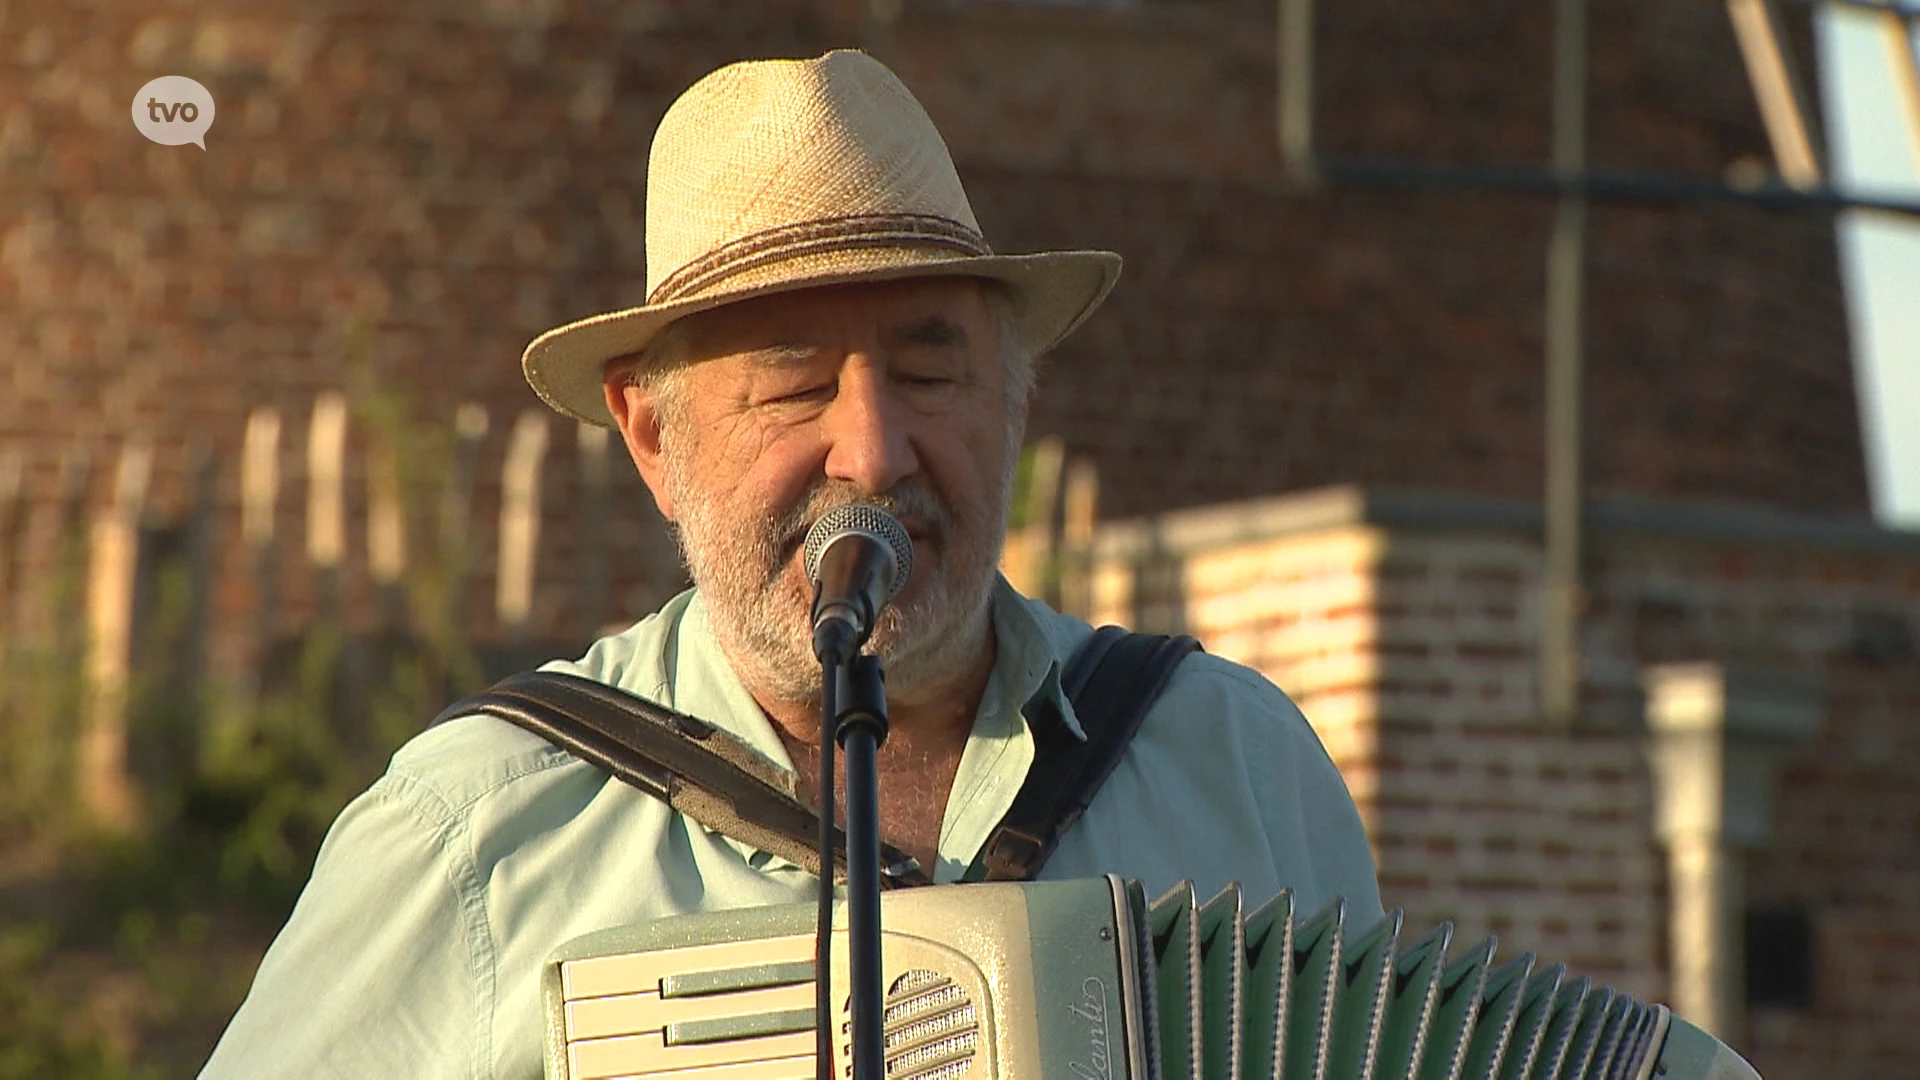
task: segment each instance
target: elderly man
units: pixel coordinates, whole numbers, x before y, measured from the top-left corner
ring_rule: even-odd
[[[943,882],[959,881],[1028,776],[1040,723],[1078,729],[1059,672],[1090,627],[1016,594],[995,572],[1038,355],[1087,317],[1118,277],[1119,257],[1099,251],[997,256],[983,240],[942,141],[918,103],[887,69],[861,53],[837,52],[814,60],[738,63],[702,79],[669,110],[656,135],[648,176],[648,302],[553,330],[529,346],[524,367],[533,389],[562,413],[617,429],[664,516],[674,524],[696,587],[562,669],[716,723],[814,790],[818,778],[818,667],[809,648],[810,589],[798,550],[808,527],[830,508],[863,501],[891,511],[913,536],[915,572],[868,645],[885,663],[893,732],[879,754],[882,834]],[[816,880],[800,867],[702,825],[526,732],[484,715],[443,724],[414,739],[333,827],[305,892],[205,1075],[529,1077],[541,1070],[540,964],[557,945],[596,929],[692,911],[809,900]],[[1064,836],[1044,878],[1123,873],[1157,890],[1191,877],[1205,894],[1237,879],[1256,897],[1291,886],[1310,909],[1344,894],[1362,922],[1380,913],[1371,859],[1352,799],[1295,706],[1256,672],[1201,654],[1181,665],[1092,807]]]

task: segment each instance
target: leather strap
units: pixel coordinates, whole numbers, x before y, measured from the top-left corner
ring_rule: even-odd
[[[481,712],[518,725],[666,803],[700,823],[819,874],[817,813],[799,798],[797,779],[730,734],[709,723],[595,681],[562,673],[534,671],[509,676],[485,692],[448,705],[432,723]],[[932,883],[907,853],[882,842],[883,884],[889,887]],[[844,879],[846,839],[843,829],[835,828],[834,878]]]
[[[1036,754],[1027,779],[1004,818],[984,844],[967,875],[968,880],[1032,881],[1053,853],[1064,833],[1079,819],[1117,765],[1179,663],[1201,646],[1193,637],[1135,634],[1115,626],[1104,626],[1077,650],[1062,676],[1062,685],[1086,738],[1082,742],[1063,722],[1035,726]]]
[[[699,719],[595,681],[561,673],[535,671],[511,675],[488,690],[447,706],[432,724],[479,712],[503,719],[536,734],[713,829],[785,859],[818,876],[818,815],[799,796],[797,779],[724,730]],[[1087,737],[1080,741],[1060,717],[1035,725],[1036,757],[1026,782],[968,873],[969,880],[1031,880],[1112,772],[1178,663],[1200,646],[1192,637],[1133,634],[1109,625],[1095,632],[1069,659],[1061,684]],[[905,852],[882,841],[883,887],[931,884],[930,876]],[[834,878],[845,877],[845,834],[835,827]]]

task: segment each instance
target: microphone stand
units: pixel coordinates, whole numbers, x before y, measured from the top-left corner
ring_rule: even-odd
[[[883,1013],[884,993],[881,951],[877,751],[888,732],[883,672],[878,658],[861,654],[835,671],[839,704],[835,737],[846,757],[847,841],[850,981],[854,1080],[885,1080]]]
[[[883,670],[878,658],[863,654],[848,656],[849,648],[822,648],[823,671],[821,763],[821,887],[816,968],[817,1078],[830,1080],[834,1004],[830,990],[830,956],[833,805],[833,751],[836,744],[846,757],[846,845],[852,1069],[853,1080],[885,1080],[883,1011],[884,993],[881,954],[877,750],[888,734]]]

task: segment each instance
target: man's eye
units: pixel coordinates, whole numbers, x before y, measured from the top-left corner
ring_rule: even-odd
[[[834,388],[831,384],[816,384],[798,389],[772,395],[766,399],[765,404],[791,404],[821,401],[830,396]]]

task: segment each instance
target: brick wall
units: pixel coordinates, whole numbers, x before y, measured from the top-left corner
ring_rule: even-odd
[[[1469,940],[1490,933],[1644,998],[1666,993],[1665,866],[1653,835],[1652,794],[1638,721],[1638,675],[1647,664],[1704,659],[1813,677],[1826,691],[1825,721],[1814,743],[1793,753],[1778,786],[1770,843],[1746,858],[1750,904],[1805,909],[1814,927],[1816,981],[1811,1008],[1754,1010],[1742,1048],[1769,1079],[1906,1076],[1920,1039],[1920,802],[1911,795],[1920,749],[1911,718],[1920,710],[1913,632],[1920,627],[1920,539],[1796,518],[1724,514],[1668,504],[1606,503],[1596,514],[1585,723],[1570,732],[1537,720],[1533,645],[1541,559],[1537,512],[1511,503],[1372,495],[1345,488],[1106,526],[1099,542],[1096,617],[1194,631],[1216,652],[1260,668],[1297,699],[1326,742],[1368,820],[1387,904],[1405,907],[1414,926],[1450,919]]]
[[[1772,670],[1815,675],[1825,694],[1823,725],[1813,744],[1790,757],[1777,785],[1772,842],[1747,857],[1749,902],[1758,907],[1802,909],[1811,915],[1815,992],[1810,1010],[1762,1009],[1749,1017],[1752,1058],[1767,1077],[1905,1077],[1920,1052],[1920,818],[1913,777],[1920,774],[1920,658],[1913,635],[1920,626],[1920,551],[1909,534],[1905,544],[1840,543],[1822,548],[1730,542],[1684,544],[1656,537],[1609,547],[1602,553],[1591,645],[1597,656],[1618,664],[1704,656]]]
[[[1273,26],[1269,5],[1225,0],[1110,9],[909,2],[890,26],[839,0],[728,5],[594,2],[384,5],[355,0],[289,5],[28,0],[8,6],[0,53],[0,444],[28,454],[32,491],[47,498],[62,450],[82,445],[104,461],[127,433],[173,448],[201,441],[225,462],[218,491],[228,538],[236,530],[234,457],[248,406],[303,410],[316,390],[343,385],[357,356],[435,421],[469,398],[507,418],[532,403],[514,363],[526,340],[559,321],[635,301],[642,277],[643,160],[655,121],[677,91],[722,61],[865,42],[902,70],[946,131],[989,233],[1006,250],[1099,245],[1122,251],[1130,267],[1110,306],[1061,351],[1034,419],[1035,434],[1058,433],[1110,477],[1108,510],[1128,515],[1345,481],[1528,496],[1540,487],[1543,206],[1514,198],[1288,192],[1273,150]],[[1827,222],[1736,209],[1603,209],[1595,215],[1592,315],[1594,481],[1599,490],[1701,496],[1862,513],[1866,502],[1831,232]],[[1322,11],[1323,134],[1333,153],[1432,160],[1537,161],[1546,148],[1546,19],[1532,6],[1370,0]],[[1594,157],[1600,165],[1716,172],[1765,148],[1723,13],[1710,5],[1596,5]],[[208,150],[148,145],[130,127],[125,101],[144,80],[165,72],[200,78],[220,103]],[[185,478],[166,453],[155,494],[177,504]],[[562,504],[548,522],[558,560],[574,523]]]
[[[514,363],[525,342],[548,325],[638,299],[645,150],[658,117],[676,92],[720,62],[867,41],[912,83],[948,136],[988,233],[1003,250],[1105,245],[1130,260],[1120,290],[1053,363],[1033,425],[1099,463],[1108,513],[1130,516],[1343,482],[1529,498],[1540,486],[1543,205],[1509,198],[1290,192],[1279,180],[1273,132],[1270,6],[1221,0],[1110,11],[911,3],[889,28],[867,24],[852,0],[715,5],[687,2],[182,3],[144,8],[106,0],[14,0],[0,25],[0,449],[25,452],[34,498],[50,503],[62,452],[83,447],[104,467],[130,434],[156,442],[158,505],[182,505],[190,445],[215,453],[222,564],[238,545],[237,452],[249,407],[280,406],[296,446],[315,391],[343,386],[361,361],[433,424],[466,399],[488,404],[498,430],[531,401]],[[1101,575],[1103,604],[1145,626],[1175,618],[1295,692],[1341,762],[1373,828],[1389,902],[1576,963],[1636,994],[1661,989],[1661,868],[1649,837],[1646,770],[1630,734],[1548,731],[1533,721],[1531,646],[1539,545],[1525,520],[1438,528],[1385,520],[1360,509],[1198,514],[1198,541],[1169,524],[1140,574],[1110,565]],[[1755,1017],[1752,1052],[1769,1076],[1894,1076],[1920,1052],[1914,805],[1899,783],[1917,772],[1911,653],[1859,644],[1920,605],[1913,559],[1811,545],[1792,549],[1658,530],[1611,533],[1601,547],[1589,657],[1595,717],[1629,716],[1633,671],[1657,660],[1763,656],[1822,674],[1833,702],[1821,738],[1784,776],[1774,844],[1751,860],[1754,898],[1813,910],[1822,983],[1814,1012]],[[1597,490],[1858,515],[1867,505],[1832,236],[1827,220],[1734,209],[1604,207],[1595,213],[1590,317],[1592,478]],[[1544,5],[1370,0],[1322,7],[1323,142],[1336,154],[1471,162],[1538,161],[1547,150],[1547,23]],[[1720,6],[1633,1],[1595,6],[1594,162],[1710,176],[1766,148]],[[207,150],[149,146],[130,127],[126,104],[141,82],[171,72],[207,83],[220,106]],[[572,440],[556,426],[544,564],[562,581],[572,552]],[[640,486],[617,469],[615,532],[649,529]],[[579,614],[564,602],[538,613],[546,630],[582,634]],[[483,482],[475,509],[485,518],[500,494]],[[497,440],[480,472],[497,476]]]

